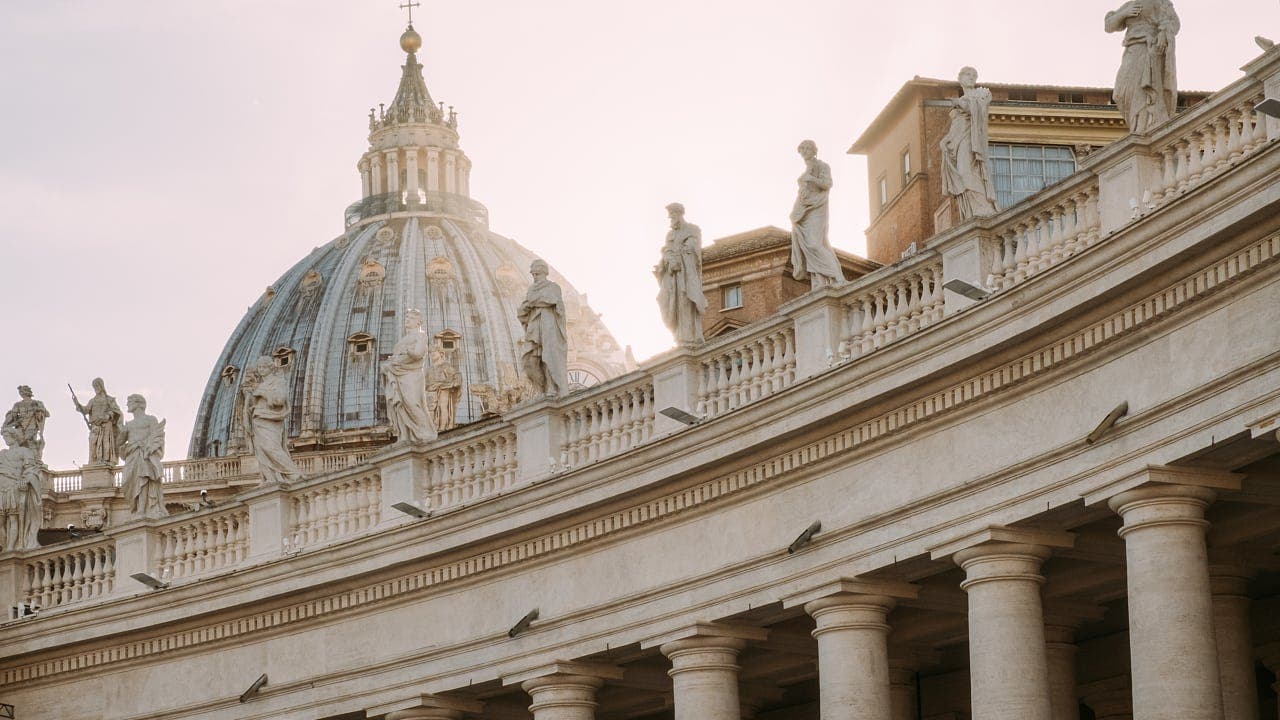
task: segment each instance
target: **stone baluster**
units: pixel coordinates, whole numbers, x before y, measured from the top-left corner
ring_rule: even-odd
[[[1015,223],[1013,231],[1016,238],[1015,263],[1015,270],[1013,274],[1014,285],[1023,281],[1028,277],[1030,242],[1030,225],[1025,220]]]
[[[1243,146],[1241,129],[1242,119],[1241,114],[1238,108],[1229,109],[1226,119],[1228,127],[1228,141],[1227,145],[1228,155],[1228,161],[1233,164],[1240,159],[1243,153]]]
[[[876,308],[873,295],[863,295],[860,300],[862,311],[862,319],[859,328],[859,338],[858,343],[861,354],[867,354],[875,351],[875,320]]]
[[[1187,140],[1190,156],[1187,182],[1188,186],[1194,186],[1199,183],[1204,173],[1205,168],[1204,155],[1204,140],[1202,131],[1198,130],[1192,132]]]
[[[1213,123],[1214,135],[1214,173],[1224,169],[1229,162],[1230,155],[1229,142],[1229,121],[1227,117],[1219,117]]]
[[[1176,183],[1175,190],[1176,194],[1180,194],[1186,191],[1189,183],[1191,158],[1190,155],[1190,145],[1186,138],[1178,141],[1174,144],[1177,157],[1177,169],[1175,175]]]
[[[1163,161],[1163,171],[1159,191],[1155,196],[1158,201],[1165,201],[1175,193],[1177,182],[1177,151],[1175,146],[1171,144],[1161,150]]]

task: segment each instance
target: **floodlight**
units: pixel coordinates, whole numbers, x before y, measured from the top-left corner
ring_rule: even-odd
[[[253,683],[239,698],[239,703],[245,703],[263,687],[267,685],[268,680],[268,676],[264,673],[256,679]]]
[[[815,521],[798,536],[788,547],[788,554],[794,554],[811,542],[813,537],[821,530],[821,521]]]
[[[943,288],[958,294],[971,300],[980,301],[987,299],[990,295],[989,291],[960,279],[955,278],[944,283]]]
[[[69,523],[67,526],[67,532],[70,537],[74,539],[81,537],[81,533],[77,529],[74,523]]]
[[[0,703],[0,718],[8,719],[11,720],[15,718],[15,706],[11,704]]]
[[[688,412],[675,407],[669,407],[659,410],[661,414],[671,419],[686,425],[691,426],[701,422],[703,418],[692,414]]]
[[[538,619],[539,615],[539,610],[534,608],[516,623],[508,632],[509,638],[513,638],[527,629],[534,620]]]
[[[38,611],[39,607],[29,603],[19,603],[11,607],[10,619],[14,620],[18,620],[35,615]]]
[[[425,519],[431,517],[431,511],[424,510],[413,503],[401,501],[392,505],[393,508],[401,512],[419,519]]]
[[[1108,432],[1112,429],[1121,418],[1128,414],[1129,407],[1126,400],[1112,410],[1094,430],[1086,437],[1085,442],[1090,445],[1099,441]]]
[[[1259,112],[1273,118],[1280,118],[1280,99],[1272,98],[1265,99],[1254,108],[1255,112]]]
[[[155,590],[164,589],[169,587],[169,583],[161,580],[145,572],[131,574],[132,578]]]

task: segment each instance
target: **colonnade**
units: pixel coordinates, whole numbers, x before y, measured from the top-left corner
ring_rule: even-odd
[[[358,164],[362,185],[362,197],[368,197],[387,193],[406,192],[415,197],[420,189],[429,193],[443,192],[470,197],[469,183],[471,163],[462,151],[435,147],[404,146],[385,150],[373,150],[366,154]],[[401,183],[401,165],[404,169],[404,184]],[[425,180],[425,184],[420,179],[420,174]]]
[[[972,717],[987,720],[1078,720],[1081,697],[1092,706],[1099,717],[1138,720],[1256,720],[1258,713],[1246,585],[1252,573],[1228,559],[1212,558],[1206,548],[1207,510],[1219,490],[1238,487],[1239,477],[1223,473],[1175,474],[1174,481],[1154,468],[1149,482],[1092,498],[1107,505],[1123,520],[1131,661],[1130,681],[1077,686],[1075,633],[1081,619],[1046,611],[1042,598],[1043,562],[1075,541],[1070,532],[993,526],[933,549],[932,558],[950,560],[964,572],[960,586],[966,594]],[[900,602],[917,599],[918,586],[899,581],[841,578],[782,599],[783,607],[801,607],[812,620],[812,635],[816,640],[821,720],[913,720],[918,717],[913,654],[891,652],[889,615]],[[755,707],[744,701],[739,688],[739,656],[750,643],[767,640],[768,629],[711,622],[697,623],[641,643],[641,647],[657,648],[669,663],[675,720],[737,720],[753,716]],[[524,689],[534,720],[594,720],[597,690],[625,673],[622,668],[565,662],[504,679]],[[463,710],[426,706],[389,715],[392,720],[463,718]]]

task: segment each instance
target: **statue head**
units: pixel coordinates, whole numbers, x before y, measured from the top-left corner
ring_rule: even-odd
[[[404,324],[404,328],[406,332],[415,331],[420,330],[423,326],[423,318],[420,310],[414,309],[407,309],[405,313]]]
[[[549,274],[549,267],[547,263],[540,259],[535,259],[530,266],[530,274],[537,280],[545,279]]]
[[[665,207],[671,222],[673,228],[678,226],[683,220],[686,211],[684,206],[680,203],[672,203]]]
[[[10,448],[14,448],[18,447],[18,434],[15,428],[6,425],[0,433],[4,441]]]
[[[105,393],[105,386],[104,381],[100,378],[95,378],[92,382],[92,386],[96,393]]]
[[[273,374],[276,368],[275,360],[268,356],[261,356],[250,365],[246,374],[246,381],[250,380],[250,376],[257,380],[261,380]]]
[[[964,66],[959,72],[958,79],[963,89],[971,89],[976,86],[978,74],[975,68],[968,66]]]
[[[806,160],[816,157],[818,149],[816,143],[811,140],[803,140],[800,144],[797,149],[800,155]]]
[[[127,410],[132,413],[140,413],[145,412],[147,405],[145,398],[139,394],[132,394],[128,396],[126,403]]]
[[[32,389],[28,386],[22,385],[17,388],[19,394],[22,399],[27,400],[31,399],[33,395]]]

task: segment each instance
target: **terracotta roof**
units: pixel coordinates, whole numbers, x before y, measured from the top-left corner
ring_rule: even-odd
[[[756,252],[790,248],[791,233],[775,226],[767,226],[714,240],[713,244],[703,248],[703,265],[724,261]],[[858,268],[865,272],[869,272],[880,267],[879,263],[836,248],[836,253],[843,266]]]

